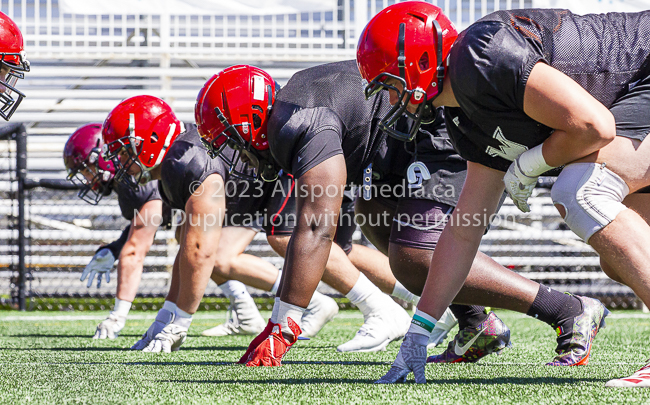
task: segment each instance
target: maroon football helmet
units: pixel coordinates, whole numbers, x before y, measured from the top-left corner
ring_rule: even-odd
[[[65,145],[63,153],[64,163],[68,173],[67,179],[81,188],[78,195],[82,200],[95,205],[112,190],[112,182],[115,172],[113,163],[104,159],[101,153],[103,143],[101,133],[102,123],[91,123],[78,128],[69,138]]]

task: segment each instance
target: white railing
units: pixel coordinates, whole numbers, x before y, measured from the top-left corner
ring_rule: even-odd
[[[239,15],[182,14],[177,10],[164,9],[150,14],[72,14],[56,0],[4,0],[0,9],[16,21],[24,34],[28,57],[34,59],[59,59],[63,58],[82,59],[160,59],[162,66],[168,66],[170,59],[229,61],[335,61],[354,57],[357,38],[370,17],[396,0],[324,0],[318,10],[285,14]],[[533,0],[431,0],[442,8],[460,30],[482,16],[498,9],[530,7]],[[151,0],[153,9],[159,1]]]

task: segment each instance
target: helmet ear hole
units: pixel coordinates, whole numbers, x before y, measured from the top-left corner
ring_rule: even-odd
[[[430,61],[429,57],[428,52],[424,52],[421,56],[418,62],[418,64],[420,71],[425,71],[429,69],[430,67]]]
[[[253,114],[253,126],[255,130],[259,129],[262,125],[262,120],[260,116],[258,114],[254,113]]]
[[[158,137],[157,133],[153,132],[150,138],[151,139],[151,143],[156,143],[158,141],[159,137]]]

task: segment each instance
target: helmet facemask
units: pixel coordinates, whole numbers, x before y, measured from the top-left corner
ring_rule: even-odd
[[[17,79],[24,79],[24,73],[30,71],[30,64],[22,54],[12,53],[0,53],[0,69],[7,70],[4,80],[0,81],[0,86],[5,87],[4,92],[0,92],[0,116],[8,121],[26,95],[16,88]],[[18,64],[8,61],[8,59],[18,60]]]
[[[89,204],[97,205],[102,198],[110,194],[112,189],[111,187],[112,173],[107,170],[101,169],[98,164],[100,153],[99,148],[93,148],[87,159],[79,165],[72,169],[68,169],[68,174],[67,179],[80,188],[78,193],[78,197]],[[88,177],[92,178],[89,181]]]
[[[433,37],[437,53],[436,81],[430,85],[437,88],[436,95],[428,98],[425,90],[421,88],[409,88],[406,76],[406,59],[404,55],[405,33],[405,23],[400,23],[398,38],[398,62],[399,76],[386,72],[380,73],[367,85],[365,91],[366,100],[382,90],[393,91],[397,94],[398,100],[379,123],[380,129],[392,137],[402,141],[412,141],[417,134],[422,123],[431,123],[436,119],[435,108],[432,102],[442,91],[445,71],[442,58],[442,46],[443,34],[439,23],[433,20]],[[397,129],[396,124],[401,116],[406,116],[411,122],[407,133]],[[409,104],[412,100],[417,102],[417,108],[415,112],[408,111]],[[401,90],[396,86],[386,83],[390,79],[401,84]],[[430,59],[421,57],[419,64],[428,64]]]

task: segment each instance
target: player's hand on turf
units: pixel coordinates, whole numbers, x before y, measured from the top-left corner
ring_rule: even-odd
[[[169,324],[173,321],[174,315],[172,312],[165,309],[160,309],[157,315],[155,320],[146,332],[143,334],[142,338],[131,347],[132,350],[143,350],[155,337],[159,333]]]
[[[426,383],[425,369],[427,354],[427,348],[428,336],[409,332],[405,336],[396,359],[388,373],[374,383],[383,384],[402,383],[406,381],[406,377],[413,371],[416,383]]]
[[[269,320],[264,330],[257,336],[252,340],[243,356],[239,359],[238,364],[246,364],[248,361],[250,356],[253,352],[263,341],[267,339],[271,332],[275,324]]]
[[[117,315],[113,313],[110,313],[107,319],[103,321],[97,326],[95,334],[92,339],[113,339],[118,337],[119,333],[125,325],[126,317]]]
[[[287,341],[282,332],[280,324],[272,324],[272,329],[268,337],[259,344],[251,354],[245,366],[251,367],[264,366],[280,366],[283,358],[290,348],[298,339],[298,337],[302,332],[299,326],[291,318],[287,318],[288,325],[294,335]]]
[[[164,327],[149,343],[142,351],[144,352],[159,353],[161,352],[166,353],[170,353],[173,351],[177,351],[186,339],[188,329],[177,324],[171,323]]]
[[[104,274],[108,284],[110,281],[110,272],[116,259],[110,249],[106,248],[102,248],[95,254],[88,265],[84,269],[80,278],[80,281],[84,281],[88,277],[87,287],[90,287],[96,274],[99,274],[97,280],[97,289],[101,286],[102,275]]]
[[[530,212],[530,208],[527,202],[528,198],[531,196],[537,182],[538,176],[531,177],[524,174],[519,167],[519,158],[517,158],[509,167],[504,177],[504,182],[506,191],[516,206],[523,212]]]

